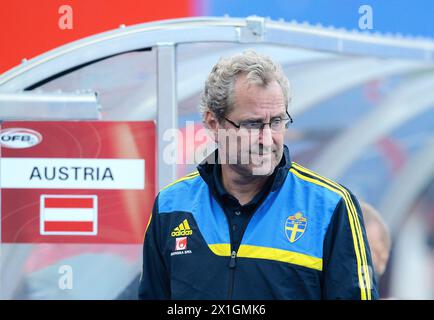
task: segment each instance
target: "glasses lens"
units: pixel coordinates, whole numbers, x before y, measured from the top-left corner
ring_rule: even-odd
[[[278,131],[282,129],[283,128],[284,120],[280,119],[276,119],[272,121],[271,122],[270,126],[272,130]]]
[[[247,122],[245,123],[241,123],[240,126],[246,129],[251,130],[257,130],[262,129],[263,125],[261,122]]]

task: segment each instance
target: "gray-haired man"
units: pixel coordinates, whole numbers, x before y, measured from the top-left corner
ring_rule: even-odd
[[[372,273],[372,263],[359,205],[355,197],[345,188],[291,161],[288,149],[284,144],[285,130],[292,120],[288,112],[290,89],[288,81],[281,68],[269,58],[251,50],[227,59],[221,59],[213,68],[205,84],[201,105],[203,120],[217,145],[217,150],[198,166],[198,171],[184,177],[166,187],[158,194],[144,243],[142,276],[140,282],[139,297],[143,299],[373,299],[378,297]]]

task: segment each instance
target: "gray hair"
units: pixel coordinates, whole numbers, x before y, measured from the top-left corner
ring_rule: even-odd
[[[228,58],[221,58],[213,68],[206,81],[204,89],[201,96],[200,111],[203,118],[208,110],[215,115],[218,121],[221,121],[225,115],[229,113],[233,107],[233,90],[235,81],[238,75],[245,74],[249,82],[262,86],[266,86],[273,81],[277,81],[281,88],[285,101],[285,107],[287,108],[290,101],[290,87],[289,82],[280,65],[275,63],[268,57],[251,50],[247,50],[242,53]]]

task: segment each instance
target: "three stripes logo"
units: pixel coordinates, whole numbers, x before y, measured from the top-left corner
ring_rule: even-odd
[[[171,234],[172,237],[176,237],[187,236],[192,235],[192,231],[186,218],[179,226],[174,228]]]

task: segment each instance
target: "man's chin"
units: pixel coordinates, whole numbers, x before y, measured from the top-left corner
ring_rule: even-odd
[[[252,175],[257,176],[264,176],[271,175],[273,172],[275,168],[275,163],[269,158],[271,157],[260,157],[260,161],[251,163],[251,167]]]
[[[252,175],[255,176],[268,176],[272,174],[274,170],[274,169],[272,166],[268,165],[264,165],[262,166],[256,166],[252,168]]]

